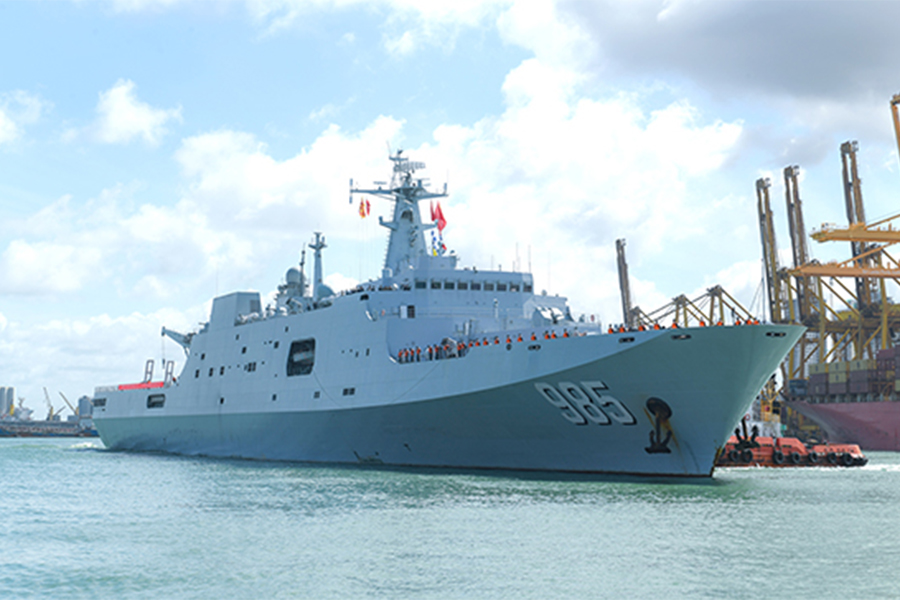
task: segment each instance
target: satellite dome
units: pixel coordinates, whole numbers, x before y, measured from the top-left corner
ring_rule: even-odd
[[[332,296],[334,295],[334,291],[326,284],[322,283],[316,287],[316,298],[320,299]]]
[[[285,277],[288,284],[298,285],[301,283],[302,277],[301,272],[295,267],[291,267],[287,272]]]

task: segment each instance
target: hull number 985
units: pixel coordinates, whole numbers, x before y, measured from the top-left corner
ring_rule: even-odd
[[[576,425],[586,425],[590,423],[603,426],[615,423],[623,425],[636,425],[636,420],[626,406],[608,393],[608,387],[601,381],[583,381],[579,383],[562,381],[555,386],[544,382],[535,383],[535,388],[549,403],[560,410],[562,417]]]

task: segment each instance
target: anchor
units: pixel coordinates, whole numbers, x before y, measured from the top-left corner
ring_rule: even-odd
[[[672,410],[667,403],[660,399],[655,397],[651,397],[646,401],[647,410],[655,416],[655,431],[651,430],[649,435],[650,439],[650,446],[644,449],[649,454],[660,453],[671,453],[668,444],[672,436],[672,430],[667,430],[665,438],[662,440],[662,427],[663,423],[668,421],[672,414]]]

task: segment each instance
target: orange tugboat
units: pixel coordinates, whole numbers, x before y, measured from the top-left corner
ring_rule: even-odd
[[[735,435],[731,436],[723,448],[716,462],[717,467],[753,466],[776,467],[829,466],[841,466],[848,467],[865,465],[868,461],[857,444],[816,444],[808,446],[796,438],[789,438],[758,436],[758,431],[755,425],[748,437],[746,421],[741,421],[741,428],[735,428]]]

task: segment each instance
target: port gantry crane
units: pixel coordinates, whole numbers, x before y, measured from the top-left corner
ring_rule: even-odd
[[[900,307],[889,300],[885,282],[890,279],[900,284],[900,264],[887,250],[900,241],[900,232],[891,225],[900,213],[871,223],[866,222],[857,162],[858,143],[854,141],[841,144],[843,187],[848,226],[824,225],[809,236],[818,242],[845,241],[851,243],[851,258],[824,264],[809,258],[798,183],[799,167],[791,166],[784,168],[785,193],[793,262],[791,269],[779,265],[769,193],[771,182],[762,177],[756,183],[759,223],[770,319],[777,323],[799,323],[807,326],[808,330],[782,364],[783,385],[788,388],[786,396],[793,396],[791,381],[806,380],[809,363],[823,363],[844,358],[855,360],[875,357],[878,350],[891,347],[890,332],[900,332]],[[900,93],[890,100],[895,130],[900,150]],[[838,304],[832,307],[825,299],[830,295]],[[843,280],[852,277],[855,285],[849,287]]]

